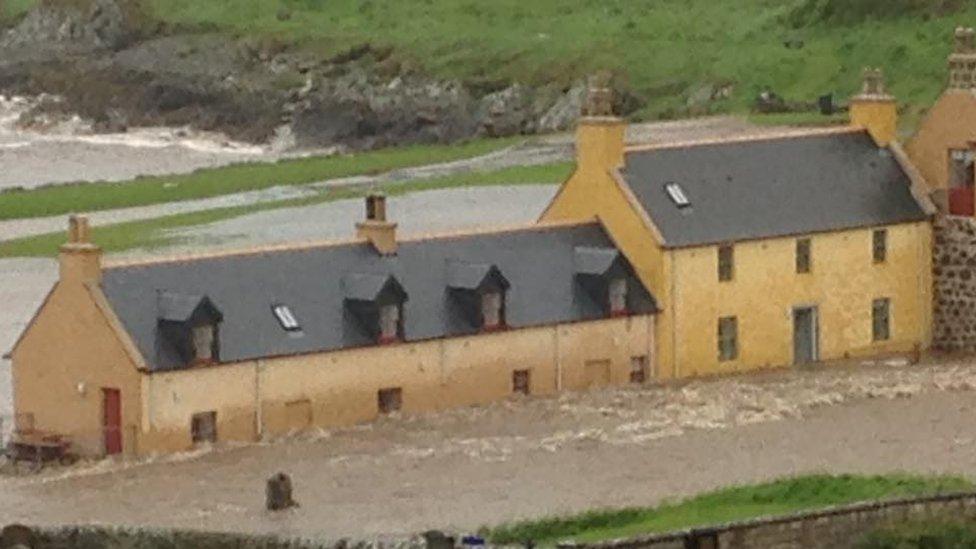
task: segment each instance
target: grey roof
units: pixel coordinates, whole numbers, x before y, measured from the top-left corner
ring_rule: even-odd
[[[492,276],[498,277],[501,282],[503,287],[508,287],[508,283],[500,271],[495,265],[484,263],[473,263],[462,261],[450,261],[448,264],[447,283],[448,287],[455,289],[468,290],[478,290],[489,281]]]
[[[621,255],[618,249],[612,248],[604,248],[578,247],[575,251],[575,267],[577,273],[591,275],[604,275],[610,270]]]
[[[828,231],[925,220],[927,216],[910,191],[910,179],[887,148],[879,148],[867,132],[845,132],[664,148],[628,152],[623,176],[662,234],[666,246],[677,247]],[[679,208],[664,189],[671,182],[678,183],[691,203],[689,207]]]
[[[168,370],[183,367],[183,360],[160,340],[156,295],[161,290],[187,295],[207,296],[224,317],[220,327],[220,357],[223,362],[333,350],[372,344],[372,340],[358,331],[346,310],[346,299],[375,297],[391,279],[398,283],[410,299],[404,304],[404,335],[409,342],[478,332],[452,300],[449,285],[450,265],[457,262],[495,266],[510,284],[506,305],[506,320],[511,329],[602,318],[606,312],[584,291],[575,274],[576,247],[608,248],[614,245],[599,224],[587,224],[401,242],[396,256],[381,257],[369,244],[357,243],[111,268],[105,271],[102,284],[109,302],[153,370]],[[648,313],[657,310],[653,298],[637,281],[629,297],[633,313]],[[283,330],[271,309],[274,304],[287,304],[301,323],[301,333]]]
[[[184,322],[189,321],[199,308],[207,304],[208,300],[205,296],[199,295],[189,295],[177,293],[169,291],[160,291],[157,293],[158,313],[159,320],[178,322]]]

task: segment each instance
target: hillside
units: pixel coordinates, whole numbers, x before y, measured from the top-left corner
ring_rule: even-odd
[[[831,90],[844,94],[854,90],[859,70],[866,65],[883,65],[890,74],[895,92],[908,103],[925,103],[940,90],[951,29],[960,23],[976,23],[976,8],[960,10],[961,1],[933,0],[625,0],[493,0],[399,0],[393,3],[374,0],[151,0],[152,13],[161,20],[195,29],[214,27],[234,33],[258,34],[301,43],[331,54],[364,44],[394,48],[397,55],[436,74],[496,88],[512,80],[532,84],[556,82],[567,85],[580,76],[597,68],[610,68],[625,76],[629,86],[650,104],[644,112],[652,116],[680,108],[688,97],[706,84],[736,84],[730,103],[716,108],[744,108],[763,86],[770,86],[786,97],[809,98]],[[16,16],[32,4],[31,0],[7,0],[7,15]],[[784,41],[803,41],[802,49],[786,48]]]
[[[976,8],[961,0],[501,0],[399,0],[392,2],[373,0],[145,0],[153,32],[184,34],[218,33],[260,42],[265,48],[296,48],[323,57],[382,52],[374,57],[401,70],[416,69],[437,78],[459,80],[478,95],[503,90],[513,82],[566,89],[594,69],[612,69],[626,98],[625,110],[637,119],[666,118],[722,112],[747,112],[762,89],[771,89],[791,102],[812,102],[826,92],[843,100],[858,87],[860,70],[868,65],[885,67],[894,92],[912,112],[930,103],[942,88],[952,29],[959,24],[976,24]],[[33,5],[35,0],[5,0],[4,19],[11,25]],[[48,4],[85,2],[90,0],[40,0]]]

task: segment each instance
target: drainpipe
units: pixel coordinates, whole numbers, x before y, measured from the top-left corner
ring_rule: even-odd
[[[557,393],[562,392],[563,388],[563,384],[562,367],[560,347],[561,347],[560,336],[559,332],[560,326],[557,325],[553,327],[554,333],[555,361],[556,379],[556,389]]]
[[[255,379],[254,383],[255,389],[254,398],[255,420],[255,430],[257,441],[261,441],[263,438],[263,419],[260,383],[262,366],[262,359],[255,360]]]

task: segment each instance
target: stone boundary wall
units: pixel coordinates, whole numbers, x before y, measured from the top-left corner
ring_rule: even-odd
[[[933,272],[934,288],[933,341],[932,346],[934,350],[948,352],[976,352],[976,219],[956,216],[938,216],[934,222]]]
[[[562,549],[634,549],[639,548],[662,549],[742,549],[767,548],[788,549],[853,549],[865,534],[876,528],[914,520],[941,518],[972,521],[976,518],[976,493],[958,493],[908,499],[862,503],[782,516],[735,522],[718,526],[590,544],[559,544]]]
[[[186,530],[169,530],[158,528],[141,528],[82,526],[78,527],[30,527],[31,538],[28,549],[252,549],[419,549],[427,547],[424,538],[360,542],[344,540],[330,542],[318,540],[238,533],[220,533]],[[8,540],[0,538],[0,547],[4,547]]]

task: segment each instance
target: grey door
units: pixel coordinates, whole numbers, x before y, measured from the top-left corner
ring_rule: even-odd
[[[817,315],[816,307],[802,307],[794,309],[793,319],[794,327],[794,364],[805,364],[814,362],[818,360]]]

